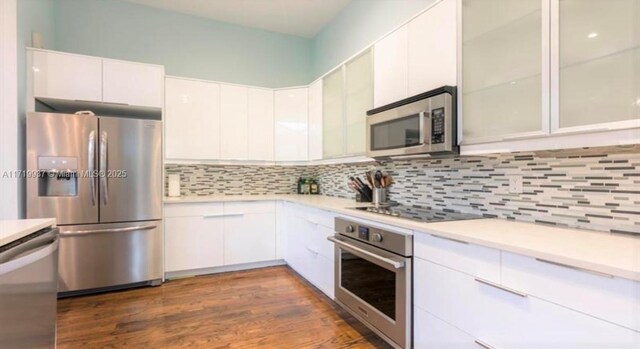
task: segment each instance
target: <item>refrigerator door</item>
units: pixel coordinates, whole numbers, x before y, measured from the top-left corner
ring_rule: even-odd
[[[98,161],[101,174],[99,181],[99,188],[100,222],[128,222],[161,219],[162,211],[162,123],[158,121],[107,117],[99,117],[99,138]]]
[[[100,289],[154,281],[160,282],[162,278],[162,262],[163,244],[162,221],[86,225],[61,227],[59,253],[59,291],[65,293],[74,292],[83,293],[90,292]]]
[[[98,119],[91,115],[81,115],[46,113],[27,113],[27,147],[26,151],[27,171],[27,218],[44,218],[55,217],[58,225],[98,223],[97,178],[91,178],[89,173],[96,166],[96,145],[98,129]]]

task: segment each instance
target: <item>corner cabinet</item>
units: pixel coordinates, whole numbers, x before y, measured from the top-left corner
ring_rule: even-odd
[[[613,2],[564,0],[527,0],[508,2],[498,1],[460,0],[462,8],[461,76],[462,154],[571,148],[639,143],[640,137],[640,3],[636,0],[622,0]]]
[[[275,105],[274,109],[275,129],[275,160],[286,162],[308,161],[308,88],[304,88],[284,89],[275,91]]]

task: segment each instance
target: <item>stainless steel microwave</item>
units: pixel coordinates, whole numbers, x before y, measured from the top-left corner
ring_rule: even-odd
[[[403,156],[426,155],[459,154],[459,148],[457,142],[456,88],[451,86],[446,86],[368,111],[366,121],[366,134],[367,156],[375,158],[386,158]]]

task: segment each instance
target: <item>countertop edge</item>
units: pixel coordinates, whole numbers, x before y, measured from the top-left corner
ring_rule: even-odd
[[[12,224],[21,225],[23,226],[15,227],[15,231],[11,232],[0,232],[0,246],[5,245],[45,228],[50,227],[56,226],[56,218],[46,218],[44,219],[35,219],[15,220],[11,220]]]
[[[604,263],[594,262],[587,259],[578,259],[548,252],[534,248],[528,248],[514,244],[499,242],[494,239],[486,239],[470,237],[464,234],[458,234],[438,228],[437,224],[444,225],[448,222],[436,223],[425,223],[410,221],[401,221],[397,218],[390,218],[371,213],[352,210],[347,207],[334,207],[306,201],[295,196],[283,195],[267,195],[263,196],[255,196],[198,198],[182,200],[170,199],[164,201],[165,204],[247,201],[284,201],[330,211],[339,214],[363,219],[400,228],[407,229],[423,234],[431,234],[443,237],[447,237],[477,245],[534,258],[566,265],[570,267],[606,274],[636,281],[640,281],[640,270],[627,269]],[[512,222],[516,224],[527,224],[534,226],[545,227],[538,224],[526,222]],[[608,234],[595,231],[583,230],[587,234]],[[554,227],[555,229],[582,230],[573,228]],[[511,221],[494,218],[483,218],[507,222]],[[349,207],[356,207],[359,203],[352,201],[353,205]],[[333,197],[326,197],[334,200],[341,199]]]

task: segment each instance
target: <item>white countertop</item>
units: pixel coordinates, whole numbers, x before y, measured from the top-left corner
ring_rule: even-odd
[[[47,227],[55,226],[56,222],[55,218],[48,218],[44,219],[36,219],[14,220],[0,220],[0,246],[7,244]]]
[[[165,203],[188,203],[254,201],[267,201],[282,200],[314,207],[345,215],[369,220],[414,231],[452,238],[483,246],[523,255],[634,280],[640,281],[640,237],[550,226],[523,222],[517,222],[500,219],[482,219],[461,221],[426,223],[350,209],[354,207],[368,205],[349,199],[312,195],[293,195],[234,196],[181,197],[175,198],[165,198]]]

